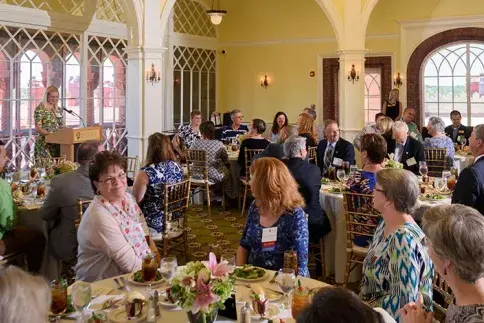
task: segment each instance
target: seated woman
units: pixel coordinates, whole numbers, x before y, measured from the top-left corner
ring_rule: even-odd
[[[39,277],[33,276],[19,268],[14,266],[10,266],[6,267],[0,266],[0,304],[1,322],[16,323],[43,323],[48,321],[48,316],[51,300],[51,293],[48,285],[43,278]]]
[[[226,166],[228,162],[228,154],[224,145],[221,141],[215,140],[215,129],[213,121],[206,121],[201,124],[200,129],[202,135],[202,139],[196,140],[192,143],[191,149],[196,150],[205,150],[208,167],[208,174],[209,180],[217,184],[222,184],[225,195],[232,197],[232,179],[229,170]],[[201,177],[198,173],[195,177]]]
[[[448,308],[446,313],[445,322],[462,323],[469,322],[484,322],[484,264],[482,260],[484,252],[484,217],[474,208],[458,204],[451,205],[440,205],[429,208],[423,217],[423,230],[426,235],[427,248],[436,270],[449,286],[455,298]],[[425,323],[425,310],[421,303],[408,304],[400,311],[405,323],[408,317],[412,318],[415,310],[421,319],[410,321],[416,323]]]
[[[278,142],[279,136],[281,129],[288,125],[288,120],[287,116],[284,112],[278,111],[274,117],[273,123],[270,134],[269,140],[274,143]]]
[[[387,141],[387,146],[389,142],[391,139],[392,141],[392,131],[394,123],[394,122],[391,118],[387,117],[382,117],[376,124],[376,129],[379,134]]]
[[[430,117],[428,121],[427,128],[429,134],[432,138],[426,138],[424,142],[424,148],[438,148],[447,149],[447,168],[449,169],[453,166],[453,162],[455,153],[454,145],[452,139],[445,135],[445,124],[441,117]]]
[[[299,116],[297,124],[298,124],[298,136],[306,138],[306,148],[313,147],[317,146],[318,142],[318,135],[316,131],[316,129],[314,125],[314,121],[311,116],[305,113],[303,113],[299,115]]]
[[[245,227],[237,253],[237,265],[249,264],[272,270],[278,270],[283,267],[284,251],[293,250],[297,252],[298,260],[298,275],[309,277],[308,266],[308,244],[309,240],[308,223],[303,207],[305,206],[303,198],[298,191],[298,186],[287,168],[280,160],[269,157],[265,157],[256,160],[251,166],[251,190],[255,199],[249,209]],[[266,247],[262,245],[262,239],[268,234],[269,228],[277,232],[273,241],[267,241]]]
[[[380,308],[373,309],[362,301],[358,296],[351,291],[347,289],[339,287],[324,287],[315,294],[310,305],[305,308],[296,318],[296,323],[316,323],[325,322],[352,323],[356,322],[361,323],[394,323],[395,321],[390,315]]]
[[[416,300],[419,292],[424,296],[425,306],[431,306],[432,294],[433,265],[427,252],[427,248],[422,244],[425,236],[420,228],[409,214],[415,206],[420,190],[416,176],[407,170],[399,169],[383,169],[376,174],[377,182],[374,188],[374,206],[381,214],[383,219],[377,227],[373,239],[363,263],[363,273],[360,296],[373,307],[381,307],[399,322],[398,310],[406,304]]]
[[[387,144],[384,138],[378,134],[373,133],[361,136],[360,141],[360,146],[363,165],[363,169],[354,173],[347,181],[347,187],[350,192],[362,194],[372,195],[376,182],[376,173],[383,169],[382,164],[387,153]],[[368,247],[371,238],[367,236],[356,236],[354,242],[355,244],[362,247]],[[361,221],[377,225],[376,218],[361,216],[360,222]]]
[[[154,133],[148,137],[148,145],[146,159],[146,164],[137,173],[133,189],[133,195],[138,203],[146,219],[150,232],[150,236],[154,239],[160,239],[163,231],[164,213],[163,209],[164,193],[164,184],[174,184],[182,181],[184,177],[182,168],[175,160],[175,156],[169,138],[161,133]]]
[[[262,136],[266,129],[266,125],[264,121],[260,119],[253,119],[249,134],[247,139],[243,140],[240,147],[238,158],[238,165],[241,167],[240,174],[242,177],[246,175],[245,153],[245,149],[264,149],[271,143]]]
[[[187,125],[181,124],[178,130],[178,133],[174,136],[172,141],[174,149],[180,156],[184,157],[183,149],[189,149],[194,140],[201,138],[199,128],[202,121],[202,115],[201,111],[197,110],[193,110],[190,114],[191,118],[191,123]]]
[[[141,269],[142,258],[151,252],[159,259],[159,254],[156,247],[150,238],[150,246],[145,237],[149,237],[149,230],[146,224],[145,218],[132,195],[126,191],[127,186],[124,159],[116,152],[104,151],[97,154],[89,165],[89,175],[93,189],[96,195],[83,215],[77,234],[78,242],[78,261],[75,269],[76,273],[76,280],[82,280],[88,282],[92,282],[136,271]]]

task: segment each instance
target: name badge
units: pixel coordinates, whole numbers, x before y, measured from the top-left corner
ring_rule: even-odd
[[[262,250],[263,252],[274,251],[275,249],[277,238],[277,227],[272,227],[274,228],[264,228],[262,234]]]
[[[413,157],[409,159],[408,158],[406,162],[408,167],[410,167],[417,164],[415,158]]]
[[[336,166],[342,166],[342,164],[343,160],[339,158],[334,157],[336,158],[333,159],[333,165]]]

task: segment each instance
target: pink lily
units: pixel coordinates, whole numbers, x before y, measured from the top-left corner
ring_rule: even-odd
[[[196,292],[197,294],[191,310],[195,314],[201,311],[207,314],[210,310],[209,307],[220,300],[220,297],[212,292],[210,284],[205,284],[202,278],[198,277],[196,285]]]
[[[226,261],[222,261],[221,263],[217,263],[217,261],[216,257],[214,253],[210,252],[209,257],[209,261],[202,261],[202,262],[206,267],[206,268],[210,270],[212,278],[216,279],[217,278],[222,278],[229,274],[230,273],[232,273],[234,269],[233,269],[231,265],[230,267]]]

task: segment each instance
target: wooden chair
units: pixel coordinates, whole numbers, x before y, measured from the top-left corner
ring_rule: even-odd
[[[445,316],[448,306],[453,303],[454,297],[450,288],[441,276],[435,271],[432,285],[434,293],[432,302],[434,310],[440,312],[441,316]],[[435,301],[436,297],[442,299],[442,304]]]
[[[247,194],[250,190],[250,168],[252,161],[253,157],[265,150],[263,149],[245,149],[245,162],[246,176],[244,177],[240,177],[240,180],[243,186],[244,192],[241,212],[241,216],[243,216],[245,209],[246,202],[247,198]],[[239,196],[239,207],[240,205],[240,194]]]
[[[373,208],[373,195],[368,195],[348,192],[344,192],[344,207],[346,220],[347,250],[347,255],[344,282],[344,288],[347,285],[350,273],[361,263],[362,265],[368,251],[368,247],[361,247],[354,244],[355,237],[373,237],[378,222],[380,218],[380,213]]]
[[[136,173],[138,169],[138,156],[134,157],[124,157],[126,162],[126,175],[134,180],[135,178]]]
[[[77,230],[82,220],[82,217],[87,208],[90,204],[93,201],[91,200],[81,200],[79,199],[77,203],[77,207],[78,215],[76,222],[75,220],[75,226]]]
[[[188,172],[188,176],[191,180],[191,188],[193,188],[195,193],[197,188],[202,191],[206,191],[206,197],[209,217],[211,214],[210,189],[215,183],[209,179],[208,174],[208,166],[206,158],[206,154],[205,150],[194,150],[190,149],[186,151],[186,155]],[[222,189],[222,207],[225,211],[225,197]]]
[[[21,253],[19,252],[17,253],[12,253],[1,256],[0,257],[0,266],[5,265],[13,264],[18,266],[21,267],[26,270],[26,257],[25,253]]]
[[[66,155],[63,155],[59,157],[55,157],[39,158],[34,160],[34,165],[38,167],[46,168],[47,167],[51,167],[55,165],[57,165],[63,162],[67,161]]]
[[[447,169],[447,149],[428,148],[424,150],[425,158],[428,168],[428,176],[433,177],[441,177],[443,171]]]
[[[316,165],[318,165],[317,156],[317,146],[313,146],[315,147],[310,147],[308,148],[309,162],[314,163]]]
[[[319,243],[309,243],[309,256],[313,258],[314,259],[314,263],[318,263],[315,261],[319,260],[321,264],[322,276],[323,281],[326,277],[325,255],[325,248],[324,237],[319,239]]]
[[[185,229],[188,227],[187,222],[187,213],[190,197],[191,180],[189,179],[172,185],[164,184],[164,219],[162,239],[163,240],[155,241],[156,244],[163,256],[167,256],[169,251],[177,251],[183,253],[188,262],[188,231]],[[168,214],[176,214],[178,217],[178,223],[182,222],[182,228],[178,228],[175,230],[167,230]]]

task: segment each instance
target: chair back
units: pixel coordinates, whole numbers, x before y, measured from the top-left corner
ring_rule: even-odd
[[[244,151],[245,157],[245,161],[246,175],[246,179],[249,180],[250,180],[250,168],[252,161],[252,160],[255,156],[265,150],[263,149],[245,149],[245,153]]]
[[[434,309],[440,311],[444,316],[448,307],[453,301],[454,297],[450,288],[439,273],[435,271],[432,286],[433,286],[434,296],[432,302]],[[443,300],[443,304],[439,304],[435,299],[436,294],[440,295],[442,300]]]
[[[84,213],[89,206],[92,201],[93,200],[81,200],[79,199],[77,203],[77,208],[78,216],[76,222],[75,220],[75,225],[76,229],[78,229],[82,219],[82,217]]]
[[[314,163],[316,165],[318,165],[317,158],[317,146],[313,146],[315,147],[310,147],[308,148],[309,162]]]
[[[52,167],[61,163],[67,161],[66,155],[63,155],[59,157],[54,157],[38,158],[34,160],[34,165],[38,167],[46,168],[48,167]]]
[[[134,157],[124,157],[126,164],[126,175],[134,180],[135,178],[136,173],[138,169],[138,156]]]
[[[428,169],[428,176],[433,177],[441,177],[444,170],[447,169],[447,149],[433,148],[424,149],[425,159],[427,163]]]
[[[373,237],[375,231],[381,216],[379,212],[373,207],[373,195],[362,194],[349,192],[344,192],[344,207],[346,220],[347,240],[347,248],[353,248],[353,242],[356,236],[362,236]]]
[[[206,156],[206,151],[202,150],[188,149],[186,152],[186,156],[188,172],[188,177],[200,177],[204,179],[204,180],[208,182],[208,166]]]
[[[179,232],[186,232],[185,228],[187,228],[187,212],[189,204],[190,196],[190,192],[191,180],[189,179],[178,183],[169,185],[164,183],[164,211],[163,240],[170,240],[170,235],[167,231],[167,223],[169,214],[175,215],[179,222],[181,220],[183,227]],[[179,237],[179,234],[175,235]]]

